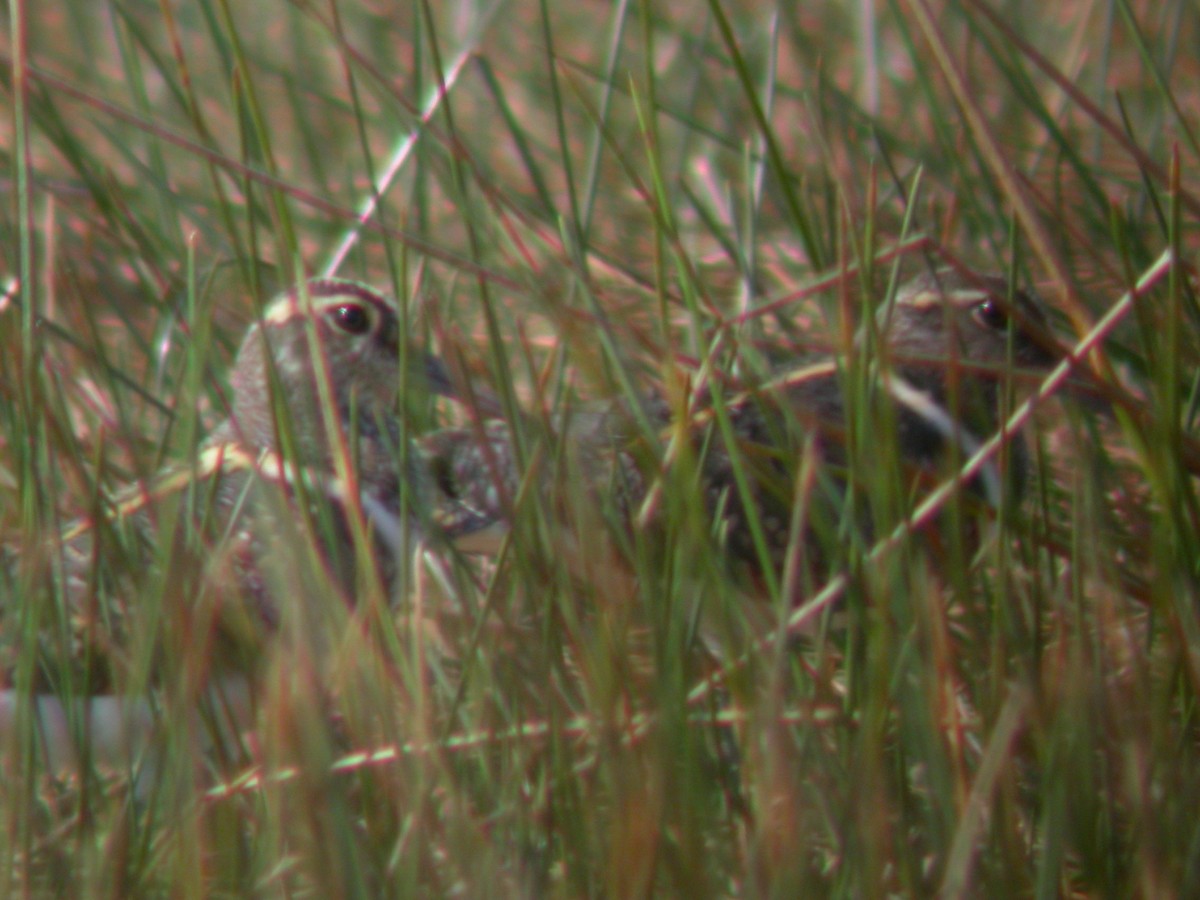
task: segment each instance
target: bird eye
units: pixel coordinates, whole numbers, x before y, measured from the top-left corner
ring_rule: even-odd
[[[1003,330],[1007,328],[1009,318],[1006,307],[995,298],[989,297],[976,305],[972,313],[973,317],[984,327],[995,330]]]
[[[356,303],[343,303],[333,308],[328,315],[332,323],[343,332],[356,336],[365,334],[371,330],[372,324],[371,316],[365,307]]]

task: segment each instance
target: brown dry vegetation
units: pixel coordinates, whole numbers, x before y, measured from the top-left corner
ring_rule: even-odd
[[[1051,399],[1031,431],[1036,473],[1022,501],[989,520],[983,547],[858,549],[840,607],[848,622],[802,637],[761,633],[756,598],[691,519],[686,471],[665,477],[658,512],[667,534],[613,534],[579,490],[518,505],[511,542],[496,559],[424,558],[395,616],[356,610],[315,650],[301,636],[264,667],[254,727],[212,752],[199,752],[186,692],[135,681],[129,695],[164,703],[149,763],[136,778],[86,758],[64,772],[43,766],[27,727],[2,736],[0,891],[106,895],[899,896],[1191,896],[1200,884],[1197,567],[1200,525],[1194,478],[1198,341],[1194,269],[1200,222],[1200,14],[1191,2],[983,2],[564,4],[134,3],[9,3],[1,59],[0,275],[19,281],[0,308],[0,543],[28,561],[73,517],[190,453],[226,408],[223,375],[242,331],[278,287],[323,272],[405,140],[416,138],[335,272],[379,285],[399,299],[414,334],[535,414],[653,382],[675,392],[756,372],[753,346],[784,353],[843,347],[893,275],[944,262],[1009,273],[1042,293],[1061,336],[1085,334],[1146,272],[1154,275],[1093,358],[1126,402],[1113,419]],[[0,582],[5,645],[19,645],[29,620],[53,626],[54,581],[13,565]],[[571,463],[529,416],[531,458],[570,486]],[[144,600],[148,621],[172,613],[152,584]]]

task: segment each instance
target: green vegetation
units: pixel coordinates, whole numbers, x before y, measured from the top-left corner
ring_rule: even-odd
[[[155,727],[133,767],[108,764],[87,721],[67,722],[80,753],[69,766],[46,766],[27,698],[0,739],[0,893],[112,896],[1193,896],[1200,892],[1200,503],[1196,497],[1199,333],[1195,274],[1200,172],[1200,9],[1184,0],[802,3],[561,4],[472,0],[451,4],[12,1],[3,15],[0,276],[13,279],[0,302],[0,632],[17,694],[33,683],[37,651],[64,658],[76,649],[53,537],[80,515],[99,520],[125,487],[196,460],[196,446],[228,407],[223,374],[245,328],[279,287],[328,272],[373,283],[399,299],[410,331],[494,390],[518,428],[522,460],[558,492],[520,491],[511,535],[495,558],[466,558],[432,543],[391,616],[377,604],[310,617],[263,650],[253,728],[222,736],[220,703],[200,701],[207,674],[185,581],[171,580],[168,539],[126,600],[120,690]],[[1051,396],[1037,403],[1029,428],[1033,478],[997,515],[951,499],[939,542],[899,535],[881,546],[840,522],[847,576],[803,591],[813,614],[803,636],[760,627],[765,612],[792,614],[785,584],[751,584],[716,554],[683,455],[661,481],[652,528],[614,528],[614,510],[575,489],[574,460],[547,426],[589,398],[633,395],[654,382],[676,403],[704,382],[761,373],[765,358],[841,348],[899,278],[954,261],[1038,288],[1062,336],[1103,340],[1088,362],[1129,394],[1111,418]],[[896,444],[878,422],[851,422],[851,463],[879,522],[900,521],[924,500],[888,494]],[[136,534],[119,519],[97,528],[106,570],[134,567]],[[68,706],[96,689],[92,668],[63,662],[52,689]],[[439,403],[444,422],[470,415]]]

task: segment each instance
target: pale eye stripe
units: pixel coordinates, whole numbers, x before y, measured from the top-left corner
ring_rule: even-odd
[[[290,293],[274,301],[263,314],[263,322],[270,324],[281,324],[306,315],[306,308],[299,297]],[[363,303],[362,299],[350,293],[312,298],[311,309],[318,312],[344,304],[353,303]]]
[[[290,292],[273,302],[264,313],[262,322],[270,324],[281,324],[302,317],[305,313],[305,308],[299,296]]]
[[[961,307],[975,304],[990,299],[993,295],[985,291],[969,288],[961,288],[954,290],[946,290],[928,289],[919,291],[902,299],[904,305],[917,309],[926,309],[934,307],[943,307],[948,304]]]

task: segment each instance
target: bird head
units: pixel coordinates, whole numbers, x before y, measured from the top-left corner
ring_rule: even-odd
[[[281,295],[269,305],[243,341],[231,377],[233,407],[230,425],[242,443],[259,449],[276,446],[275,410],[284,407],[301,464],[328,463],[329,429],[322,412],[327,406],[335,411],[343,429],[355,418],[360,432],[370,433],[395,421],[394,411],[401,383],[401,328],[394,306],[380,294],[357,282],[340,279],[314,279]],[[404,356],[408,371],[403,383],[409,390],[452,396],[450,379],[439,361],[429,354],[411,347]]]
[[[1011,287],[1005,278],[943,269],[925,273],[901,286],[893,303],[882,311],[885,341],[894,360],[908,367],[943,367],[952,362],[978,374],[992,373],[994,378],[1009,364],[1018,369],[1048,370],[1063,355],[1051,336],[1047,319],[1038,300],[1029,292]]]

